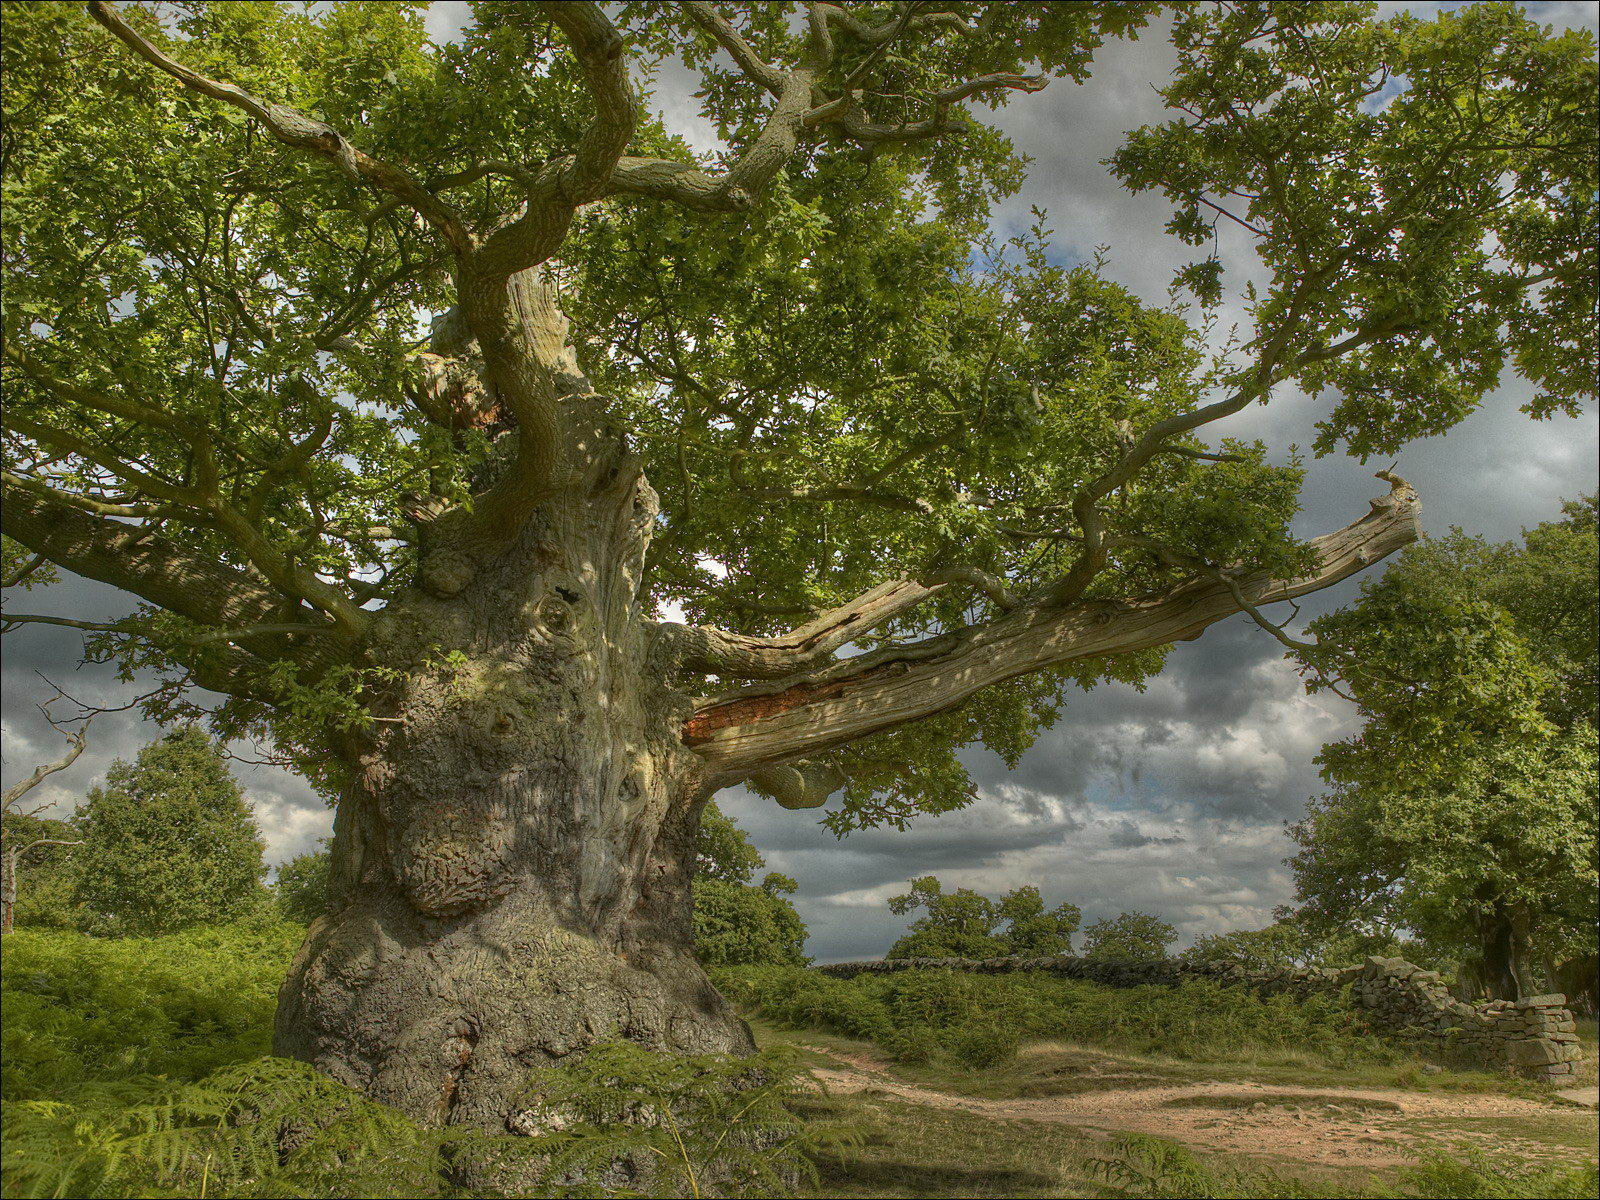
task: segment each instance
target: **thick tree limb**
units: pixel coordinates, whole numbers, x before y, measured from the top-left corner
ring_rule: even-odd
[[[1098,503],[1128,482],[1157,454],[1172,451],[1170,440],[1236,413],[1269,394],[1274,384],[1306,366],[1332,359],[1396,332],[1402,321],[1393,319],[1363,327],[1335,344],[1291,355],[1289,342],[1299,332],[1299,315],[1306,296],[1325,283],[1333,268],[1343,262],[1342,256],[1329,268],[1300,283],[1278,331],[1262,345],[1257,362],[1244,384],[1228,397],[1167,418],[1151,426],[1129,445],[1110,469],[1081,489],[1072,504],[1072,513],[1082,533],[1083,550],[1079,558],[1059,581],[1043,590],[1043,597],[1052,604],[1067,605],[1079,599],[1107,563],[1108,555]]]
[[[164,536],[125,522],[94,517],[31,490],[6,485],[4,492],[4,531],[10,537],[68,570],[112,585],[202,625],[231,629],[280,624],[290,601],[263,578],[186,551]]]
[[[628,78],[622,36],[597,3],[539,0],[537,6],[562,30],[583,71],[595,111],[562,178],[563,199],[573,207],[604,195],[611,172],[634,134],[638,118],[636,98]]]
[[[369,155],[352,145],[339,131],[321,121],[270,100],[263,100],[232,83],[210,79],[168,56],[124,20],[114,5],[100,0],[91,0],[88,6],[91,16],[129,46],[135,53],[189,89],[241,109],[260,122],[277,140],[293,147],[308,150],[332,162],[352,178],[390,194],[412,207],[460,253],[468,250],[471,240],[457,213],[399,167]]]
[[[103,390],[87,389],[58,378],[7,345],[6,358],[28,374],[35,383],[71,405],[93,409],[145,424],[173,435],[190,449],[194,472],[193,484],[177,484],[141,469],[70,430],[48,425],[13,410],[4,415],[7,428],[57,452],[92,462],[125,484],[136,495],[166,502],[164,506],[106,504],[90,497],[62,495],[41,481],[5,472],[5,483],[44,499],[109,516],[163,515],[224,534],[272,584],[288,596],[325,611],[353,632],[365,622],[357,605],[332,586],[296,564],[262,533],[251,512],[241,511],[225,499],[219,486],[221,467],[211,436],[202,428],[155,405]],[[293,448],[288,456],[265,472],[255,488],[253,510],[281,475],[293,474],[317,451],[331,428],[332,408],[328,408],[326,428]]]
[[[1194,638],[1210,624],[1241,611],[1228,584],[1200,577],[1161,597],[1121,603],[1091,602],[1064,607],[1036,603],[983,625],[911,645],[887,648],[845,661],[781,688],[755,689],[702,706],[684,726],[683,739],[705,757],[717,779],[729,784],[760,768],[799,759],[959,705],[986,686],[1077,659],[1123,654]],[[1348,527],[1312,541],[1319,565],[1310,576],[1282,582],[1258,573],[1230,581],[1253,606],[1291,599],[1328,587],[1412,542],[1417,536],[1417,498],[1410,486],[1393,478],[1391,494],[1372,502],[1371,513]]]
[[[681,663],[686,669],[745,679],[775,679],[799,673],[829,662],[836,650],[936,594],[944,584],[924,585],[913,580],[896,579],[883,584],[786,634],[770,637],[747,636],[707,626],[662,626],[683,646]]]
[[[783,73],[764,62],[732,24],[713,4],[699,0],[686,0],[680,6],[693,23],[714,38],[747,77],[759,83],[774,96],[779,95],[783,89]]]
[[[689,670],[738,679],[778,679],[812,670],[831,661],[836,650],[952,586],[969,586],[980,590],[1004,611],[1015,607],[1016,599],[1000,579],[974,566],[953,566],[926,572],[915,580],[893,579],[785,634],[769,637],[744,635],[709,626],[662,625],[677,640],[681,649],[680,665]]]

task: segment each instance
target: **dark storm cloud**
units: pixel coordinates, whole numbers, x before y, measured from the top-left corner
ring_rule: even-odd
[[[813,932],[809,952],[825,960],[880,954],[905,926],[884,903],[914,877],[936,871],[947,883],[994,894],[1031,882],[1054,904],[1067,899],[1084,907],[1086,921],[1138,908],[1176,923],[1184,936],[1263,924],[1291,894],[1282,824],[1297,817],[1320,786],[1312,760],[1322,744],[1353,731],[1349,708],[1335,697],[1307,697],[1278,645],[1244,618],[1235,618],[1172,650],[1167,668],[1143,694],[1117,684],[1072,697],[1055,727],[1012,770],[982,749],[966,753],[980,798],[965,811],[919,820],[910,831],[866,831],[839,842],[806,813],[786,812],[737,788],[718,797],[777,869],[799,880],[798,903]],[[996,213],[996,231],[1009,237],[1031,224],[1030,205],[1049,209],[1056,257],[1073,263],[1108,245],[1108,273],[1150,303],[1162,303],[1173,271],[1193,254],[1160,232],[1170,208],[1158,195],[1129,196],[1100,164],[1130,127],[1164,119],[1154,88],[1169,72],[1173,53],[1156,28],[1137,41],[1108,43],[1087,86],[1060,84],[1014,101],[994,118],[1032,159],[1028,186]],[[1397,467],[1422,493],[1424,528],[1438,534],[1454,524],[1499,540],[1557,514],[1559,501],[1595,489],[1595,416],[1534,423],[1518,411],[1530,389],[1510,378],[1479,410],[1447,435],[1408,446]],[[92,699],[131,694],[105,667],[76,669],[78,634],[34,626],[7,639],[4,669],[7,780],[58,752],[59,739],[31,712],[31,701],[44,695],[35,669]],[[277,769],[240,770],[276,860],[310,847],[328,828],[328,810],[303,782]],[[1309,461],[1297,532],[1306,537],[1349,523],[1384,489],[1370,474],[1388,461],[1365,464],[1336,455]],[[1277,460],[1312,441],[1329,401],[1288,392],[1229,419],[1222,432],[1265,440]],[[129,757],[158,731],[125,715],[106,719],[79,763],[47,784],[69,804],[118,756]],[[15,602],[20,609],[103,619],[123,615],[127,602],[99,585],[73,579]],[[696,79],[668,63],[660,70],[657,100],[670,127],[701,147],[715,134],[697,112]],[[1227,228],[1218,246],[1235,284],[1255,271],[1247,234]],[[1541,22],[1595,28],[1593,4],[1528,5]],[[435,38],[451,38],[466,18],[465,4],[434,4],[427,21]],[[1308,617],[1355,597],[1358,579],[1305,599]],[[1427,15],[1436,4],[1384,5]]]

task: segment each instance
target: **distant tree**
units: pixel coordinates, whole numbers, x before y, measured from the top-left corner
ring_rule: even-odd
[[[72,895],[72,854],[79,839],[70,822],[33,813],[7,813],[4,820],[4,847],[0,867],[5,872],[0,886],[4,897],[3,930],[8,933],[13,926],[74,928],[80,920]]]
[[[1141,960],[1167,958],[1168,948],[1178,935],[1175,927],[1150,914],[1139,912],[1123,912],[1116,917],[1097,921],[1085,930],[1085,956],[1091,958]]]
[[[997,906],[997,914],[1007,925],[1003,938],[1009,953],[1026,956],[1042,956],[1072,953],[1071,938],[1081,924],[1081,909],[1065,902],[1047,911],[1038,889],[1031,885],[1024,885],[1008,893]]]
[[[274,885],[278,909],[285,918],[304,924],[309,924],[328,910],[330,852],[325,838],[316,849],[287,860],[277,870]]]
[[[94,788],[73,823],[82,842],[75,856],[74,898],[84,906],[91,931],[123,935],[147,935],[231,920],[246,914],[263,900],[263,845],[241,791],[215,743],[191,725],[169,734],[141,749],[134,765],[118,760],[109,770],[105,787]]]
[[[1302,965],[1308,952],[1304,932],[1286,922],[1280,921],[1261,929],[1231,931],[1227,933],[1203,935],[1177,957],[1184,962],[1233,962],[1251,969],[1262,969]]]
[[[767,873],[759,885],[738,884],[715,878],[699,878],[695,884],[694,943],[699,960],[706,966],[777,964],[804,965],[805,926],[788,897],[798,886],[792,878],[778,873]]]
[[[705,808],[696,842],[696,880],[715,879],[738,883],[747,883],[754,873],[764,865],[764,858],[750,841],[748,835],[712,802]]]
[[[907,934],[890,947],[888,958],[935,957],[995,958],[1010,955],[1038,956],[1071,953],[1071,937],[1081,922],[1081,910],[1067,902],[1047,911],[1037,887],[1026,885],[1013,890],[996,902],[966,887],[947,893],[934,875],[911,880],[910,891],[889,901],[890,910],[900,916],[919,908],[925,913],[910,924]]]
[[[1331,790],[1311,803],[1308,817],[1290,830],[1300,850],[1291,861],[1303,913],[1328,925],[1413,930],[1432,946],[1452,948],[1491,996],[1515,997],[1539,988],[1534,965],[1542,958],[1557,963],[1595,951],[1596,883],[1595,587],[1597,562],[1595,503],[1590,499],[1567,506],[1565,518],[1526,532],[1522,545],[1497,545],[1459,533],[1411,548],[1378,580],[1363,587],[1359,601],[1312,624],[1320,639],[1343,655],[1341,684],[1365,718],[1358,735],[1324,747],[1319,763]],[[1316,652],[1301,652],[1307,666],[1319,666]]]
[[[765,862],[743,831],[713,804],[708,806],[698,835],[693,917],[695,950],[702,964],[709,966],[751,965],[772,963],[803,965],[806,927],[788,897],[798,889],[795,880],[778,873],[767,873],[758,885],[750,882]]]

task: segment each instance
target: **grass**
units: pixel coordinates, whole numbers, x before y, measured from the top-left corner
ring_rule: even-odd
[[[930,1200],[965,1198],[1121,1197],[1404,1197],[1419,1200],[1479,1197],[1592,1197],[1596,1187],[1593,1167],[1506,1162],[1468,1151],[1435,1154],[1414,1166],[1380,1173],[1352,1169],[1300,1167],[1292,1172],[1244,1156],[1200,1153],[1166,1140],[1135,1135],[1106,1136],[1068,1126],[1022,1121],[999,1121],[966,1112],[930,1109],[884,1096],[862,1095],[821,1099],[808,1106],[807,1117],[851,1125],[862,1135],[856,1145],[820,1158],[818,1198],[924,1198]]]
[[[1048,1041],[1026,1043],[1012,1060],[977,1071],[945,1056],[922,1062],[895,1062],[879,1043],[811,1028],[797,1028],[755,1016],[750,1023],[763,1045],[787,1040],[848,1056],[866,1056],[892,1066],[897,1077],[918,1086],[983,1099],[1042,1098],[1116,1089],[1134,1089],[1208,1082],[1380,1089],[1446,1094],[1510,1095],[1533,1100],[1548,1100],[1551,1090],[1541,1083],[1499,1073],[1442,1068],[1411,1057],[1392,1062],[1332,1064],[1310,1053],[1288,1062],[1277,1052],[1252,1061],[1236,1050],[1225,1062]],[[811,1058],[813,1065],[829,1065],[825,1055]]]
[[[1011,1119],[911,1102],[888,1089],[896,1082],[984,1101],[1233,1081],[1374,1089],[1421,1081],[1438,1094],[1492,1094],[1547,1099],[1547,1090],[1502,1076],[1442,1071],[1410,1075],[1405,1067],[1371,1065],[1285,1073],[1280,1065],[1263,1070],[1238,1062],[1215,1064],[1054,1043],[1027,1045],[1014,1061],[994,1068],[964,1071],[954,1064],[895,1064],[871,1041],[756,1022],[760,1042],[808,1047],[813,1065],[838,1067],[852,1061],[883,1075],[885,1087],[821,1098],[812,1111],[855,1128],[862,1138],[823,1157],[819,1197],[926,1197],[1180,1195],[1213,1196],[1586,1196],[1594,1193],[1595,1126],[1589,1113],[1552,1107],[1542,1113],[1447,1120],[1407,1114],[1398,1101],[1333,1092],[1252,1091],[1246,1094],[1175,1097],[1152,1107],[1212,1111],[1223,1124],[1240,1111],[1295,1111],[1346,1125],[1377,1121],[1370,1140],[1415,1156],[1415,1165],[1374,1170],[1341,1168],[1284,1155],[1248,1156],[1210,1152],[1137,1135],[1119,1136],[1067,1123]],[[1485,1156],[1483,1147],[1515,1147],[1510,1153]]]
[[[809,1119],[823,1119],[850,1125],[861,1136],[857,1145],[819,1157],[819,1197],[1004,1197],[1101,1196],[1111,1194],[1096,1186],[1083,1170],[1074,1170],[1070,1164],[1084,1161],[1091,1142],[1081,1132],[1066,1127],[1024,1122],[997,1123],[990,1119],[960,1112],[933,1110],[883,1097],[861,1095],[817,1100],[802,1114]]]
[[[1535,1143],[1555,1151],[1566,1150],[1594,1153],[1596,1142],[1595,1118],[1592,1113],[1569,1110],[1555,1110],[1537,1115],[1513,1114],[1447,1119],[1418,1119],[1410,1123],[1419,1135],[1435,1135],[1447,1141],[1453,1134],[1483,1140],[1489,1138]]]
[[[1600,1052],[1600,1035],[1597,1035],[1597,1022],[1595,1018],[1587,1018],[1576,1021],[1576,1029],[1583,1052],[1583,1056],[1570,1083],[1562,1086],[1579,1087],[1594,1087],[1600,1084],[1600,1061],[1596,1060]]]

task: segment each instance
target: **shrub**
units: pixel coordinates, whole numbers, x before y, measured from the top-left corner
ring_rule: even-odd
[[[956,1058],[954,1030],[1002,1030],[1016,1038],[1047,1038],[1197,1059],[1319,1061],[1333,1065],[1397,1061],[1401,1051],[1366,1031],[1357,1012],[1338,996],[1266,996],[1244,989],[1197,980],[1174,986],[1115,988],[1042,974],[989,975],[941,970],[911,970],[841,979],[790,968],[732,969],[717,973],[718,983],[732,1000],[774,1021],[873,1041],[901,1062],[928,1061],[941,1055]]]
[[[976,1069],[992,1068],[1015,1059],[1021,1042],[1021,1034],[1017,1027],[988,1022],[974,1022],[954,1028],[951,1032],[948,1047],[950,1056],[961,1065]]]
[[[4,1065],[0,1093],[7,1102],[40,1098],[67,1099],[77,1087],[151,1075],[192,1083],[215,1070],[268,1053],[277,988],[305,931],[294,924],[266,920],[250,925],[195,930],[154,938],[104,939],[71,932],[16,930],[3,940]]]

